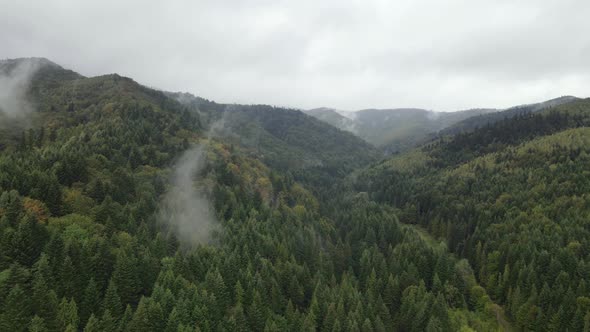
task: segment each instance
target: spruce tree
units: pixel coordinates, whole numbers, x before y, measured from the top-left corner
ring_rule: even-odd
[[[111,278],[102,303],[104,311],[108,310],[113,316],[116,319],[120,318],[122,313],[123,307],[121,303],[121,300],[118,294],[117,286],[112,278]]]
[[[83,331],[86,332],[100,332],[101,330],[100,322],[93,313],[91,315],[88,320]]]
[[[98,314],[100,307],[101,309],[100,300],[100,295],[98,290],[97,285],[93,278],[91,278],[84,292],[83,298],[80,309],[80,321],[83,326],[92,314]]]
[[[50,331],[47,327],[43,319],[44,318],[38,317],[40,316],[35,315],[32,319],[29,325],[28,330],[30,332],[46,332]]]
[[[11,290],[6,298],[2,312],[0,315],[0,331],[25,331],[26,328],[32,317],[26,294],[19,285],[15,285]]]

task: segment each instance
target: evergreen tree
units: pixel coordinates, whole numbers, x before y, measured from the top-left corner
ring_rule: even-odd
[[[99,320],[96,318],[94,314],[91,314],[91,315],[88,320],[83,331],[86,332],[97,332],[101,331],[101,328]]]
[[[130,330],[131,326],[132,319],[134,318],[134,314],[132,309],[130,305],[128,303],[122,317],[119,321],[119,330],[122,331]]]
[[[69,301],[64,297],[59,305],[58,314],[58,321],[60,329],[64,331],[70,329],[76,330],[78,326],[79,322],[78,312],[76,303],[73,298]]]
[[[120,253],[117,257],[112,278],[117,288],[117,291],[123,304],[131,303],[131,304],[136,302],[139,291],[139,282],[135,260],[129,255],[125,253]]]
[[[115,318],[120,317],[123,309],[120,298],[118,294],[117,286],[112,278],[110,281],[103,300],[103,310],[105,311],[107,310],[112,313]]]
[[[100,295],[98,290],[97,285],[93,278],[91,278],[84,292],[83,299],[81,304],[80,315],[80,322],[84,325],[92,314],[98,314],[100,306]]]
[[[31,320],[30,308],[25,293],[19,285],[12,288],[7,297],[1,314],[0,315],[0,330],[5,331],[25,331],[27,325]]]
[[[43,318],[39,318],[41,317],[35,315],[31,321],[29,325],[28,331],[31,332],[48,332],[49,330],[45,324]]]
[[[102,331],[117,331],[118,329],[115,318],[112,316],[109,310],[104,310],[103,314],[100,321],[100,327]]]

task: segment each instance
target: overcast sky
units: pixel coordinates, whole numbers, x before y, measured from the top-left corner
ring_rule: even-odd
[[[533,0],[503,1],[454,0],[406,1],[383,0],[203,1],[128,1],[112,0],[90,1],[28,1],[0,0],[0,58],[42,56],[89,77],[114,72],[131,77],[142,84],[166,90],[189,92],[218,102],[259,103],[302,108],[326,106],[347,110],[370,108],[416,107],[445,111],[477,107],[504,107],[543,100],[567,94],[583,97],[590,96],[590,0]]]

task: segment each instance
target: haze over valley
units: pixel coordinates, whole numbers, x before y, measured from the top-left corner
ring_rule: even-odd
[[[0,13],[0,192],[0,331],[133,331],[329,331],[542,331],[590,331],[590,72],[588,66],[590,5],[581,1],[408,1],[404,2],[362,1],[216,1],[159,3],[67,0],[43,3],[5,2]]]

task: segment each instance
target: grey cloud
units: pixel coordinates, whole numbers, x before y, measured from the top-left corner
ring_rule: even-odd
[[[209,243],[212,239],[211,237],[212,233],[218,226],[213,209],[205,193],[195,187],[195,180],[206,165],[206,150],[204,146],[197,146],[186,151],[178,160],[173,169],[173,173],[171,179],[171,186],[162,200],[159,217],[160,222],[168,226],[171,231],[175,234],[182,244],[188,246]]]
[[[385,1],[381,0],[273,1],[263,0],[183,1],[146,3],[142,1],[55,1],[43,5],[0,0],[3,9],[0,15],[0,57],[43,56],[88,76],[116,72],[133,78],[144,84],[168,90],[187,91],[222,102],[261,103],[307,108],[329,106],[347,110],[375,107],[416,107],[440,110],[451,110],[473,107],[503,107],[542,100],[565,94],[586,95],[586,87],[590,85],[590,68],[586,65],[590,54],[590,39],[585,35],[590,29],[590,2],[579,0],[563,0],[483,1],[457,0]]]
[[[27,99],[27,94],[31,79],[41,65],[38,59],[29,59],[28,61],[20,62],[17,64],[6,61],[0,61],[0,123],[3,119],[26,119],[33,109],[33,104]]]

